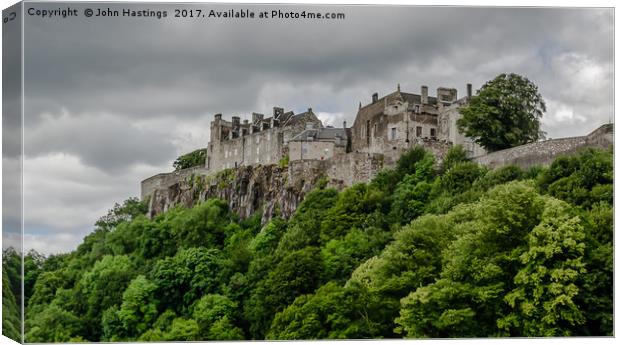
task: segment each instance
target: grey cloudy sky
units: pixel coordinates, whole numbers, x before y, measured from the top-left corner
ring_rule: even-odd
[[[184,5],[143,4],[130,6],[125,4],[88,4],[89,7],[120,9],[129,7],[168,10],[169,18],[88,18],[45,19],[27,16],[25,22],[25,148],[24,175],[26,227],[26,246],[48,253],[71,250],[93,229],[93,223],[115,203],[139,194],[139,181],[156,173],[171,170],[171,162],[180,154],[207,145],[209,123],[215,113],[246,116],[253,111],[269,113],[274,105],[298,112],[311,106],[327,124],[352,123],[360,100],[367,104],[373,91],[382,95],[394,91],[398,82],[404,91],[419,93],[420,85],[429,85],[431,95],[438,86],[456,87],[462,96],[469,81],[477,89],[501,72],[521,73],[537,84],[548,106],[542,126],[551,138],[585,134],[613,118],[613,12],[609,9],[513,8],[389,7],[192,5],[203,10],[237,8],[329,11],[346,13],[345,20],[240,20],[172,18],[173,10]],[[38,8],[59,8],[59,4],[27,5]],[[82,12],[86,5],[70,4]]]

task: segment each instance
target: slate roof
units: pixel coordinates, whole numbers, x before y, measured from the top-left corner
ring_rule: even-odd
[[[345,129],[341,128],[322,128],[318,129],[307,129],[302,132],[294,137],[291,141],[299,141],[318,140],[322,140],[326,141],[335,140],[338,136],[343,139],[345,139],[347,134]]]

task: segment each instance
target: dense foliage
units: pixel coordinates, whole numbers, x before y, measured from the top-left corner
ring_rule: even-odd
[[[131,200],[115,207],[73,253],[43,258],[30,252],[32,262],[26,272],[26,338],[27,342],[283,339],[601,335],[613,335],[613,215],[612,196],[613,160],[611,151],[587,150],[575,156],[559,158],[549,167],[525,171],[513,166],[490,171],[466,160],[459,147],[454,149],[443,164],[436,165],[432,155],[419,148],[405,154],[394,169],[384,171],[368,184],[360,183],[340,191],[321,186],[309,193],[290,219],[275,218],[261,227],[259,215],[241,221],[223,201],[211,199],[190,209],[177,207],[148,220],[138,200]]]
[[[204,166],[206,161],[207,153],[207,149],[199,149],[180,156],[173,162],[173,166],[175,170],[180,170],[198,166]]]
[[[489,151],[496,151],[536,141],[541,137],[540,120],[546,109],[545,102],[538,91],[538,87],[526,78],[516,74],[502,74],[484,84],[477,94],[471,97],[470,102],[459,111],[463,116],[457,122],[459,130],[469,137],[474,138],[476,142]]]

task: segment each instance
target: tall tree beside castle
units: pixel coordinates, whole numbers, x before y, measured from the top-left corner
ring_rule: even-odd
[[[456,121],[460,131],[469,137],[475,138],[476,142],[489,151],[496,151],[536,141],[540,135],[540,120],[546,110],[545,102],[538,91],[538,87],[526,78],[517,74],[501,74],[494,79],[486,83],[470,101],[468,105],[459,110],[463,117]]]

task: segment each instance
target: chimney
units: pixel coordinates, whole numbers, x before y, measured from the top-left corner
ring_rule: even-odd
[[[472,97],[472,85],[473,84],[469,83],[467,85],[467,97],[470,98]]]
[[[346,129],[347,128],[347,124],[346,120],[344,121],[343,122],[343,128]]]
[[[372,94],[372,103],[374,103],[378,101],[378,93],[376,92]]]
[[[262,121],[264,116],[263,114],[253,112],[252,115],[252,123],[255,123],[260,120]]]
[[[428,104],[428,86],[422,86],[421,89],[421,103],[424,104]]]
[[[240,117],[236,116],[234,116],[233,115],[232,120],[233,127],[238,127],[240,124]]]
[[[218,121],[222,119],[222,114],[220,113],[216,114],[215,115],[215,120]]]
[[[282,115],[284,114],[284,109],[279,107],[273,107],[273,116],[276,120],[277,119]]]
[[[312,113],[312,109],[310,106],[307,111],[308,113]]]

